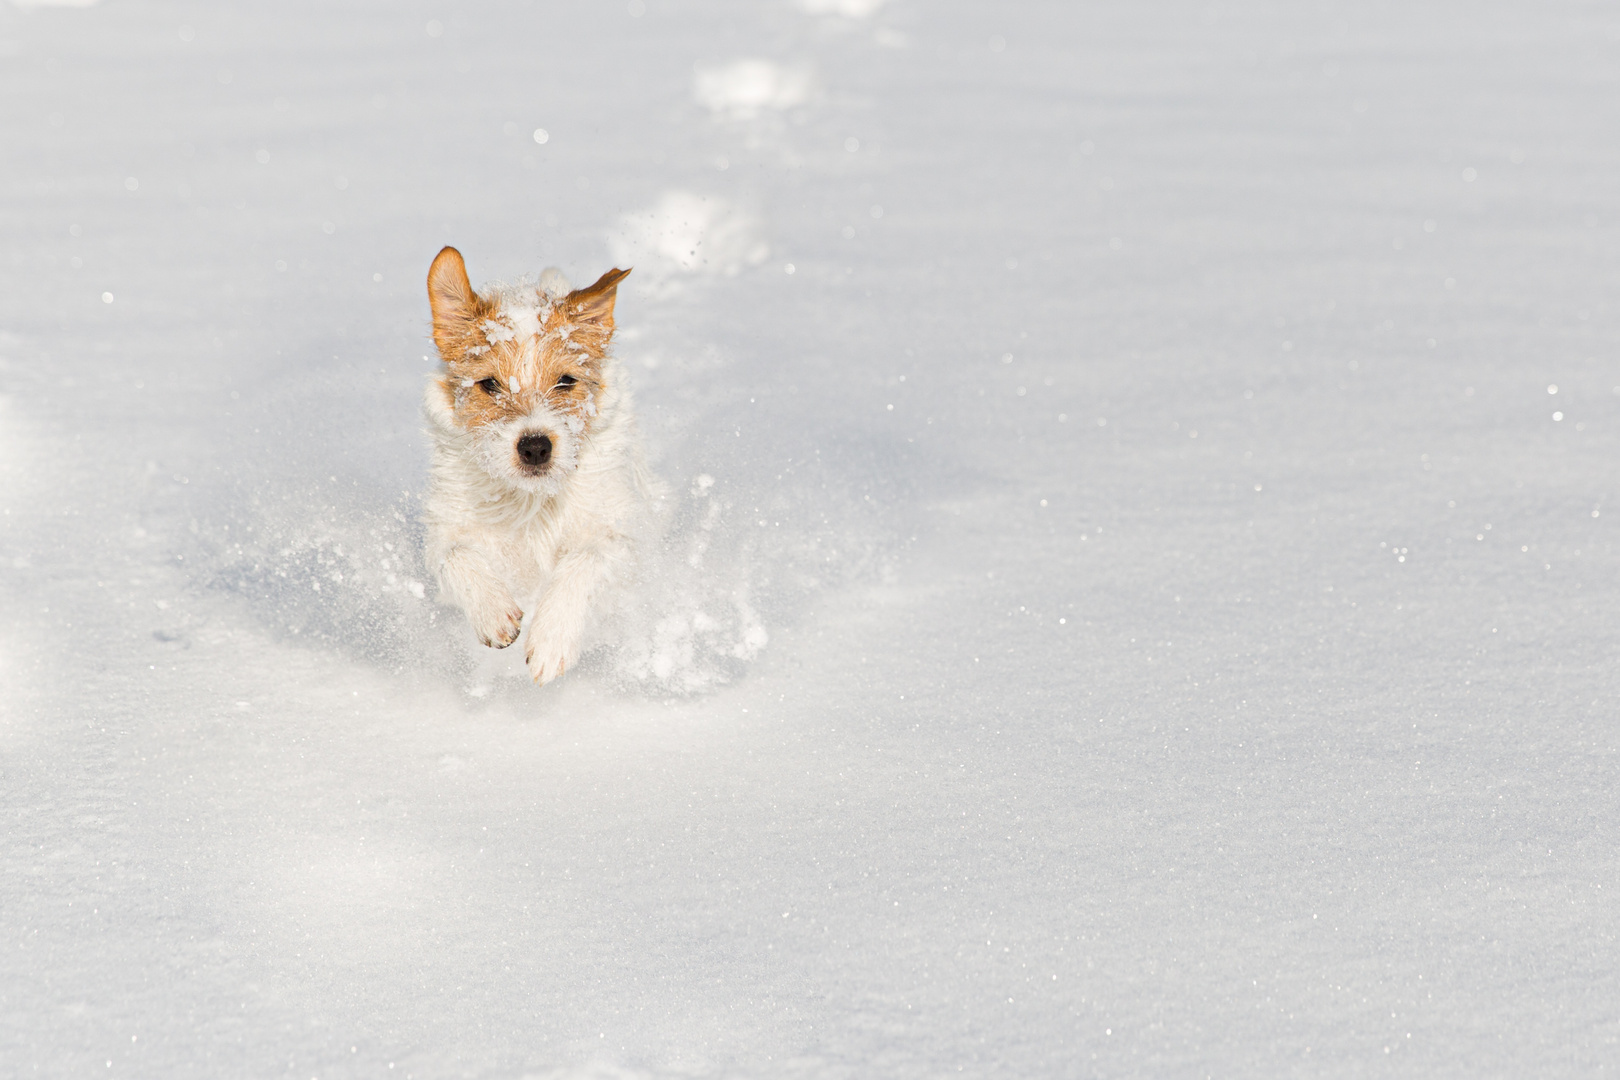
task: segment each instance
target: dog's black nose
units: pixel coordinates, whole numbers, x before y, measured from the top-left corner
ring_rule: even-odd
[[[516,451],[521,461],[530,468],[537,468],[548,463],[552,452],[552,441],[544,434],[526,434],[517,441]]]

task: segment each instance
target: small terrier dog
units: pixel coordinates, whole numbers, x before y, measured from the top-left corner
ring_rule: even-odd
[[[617,285],[630,271],[612,269],[587,288],[572,290],[559,270],[546,270],[537,284],[494,285],[475,293],[458,250],[445,246],[432,263],[427,280],[434,340],[444,367],[430,379],[425,396],[433,443],[430,483],[425,502],[426,554],[445,599],[461,608],[483,645],[504,649],[517,640],[529,612],[525,660],[537,685],[556,678],[577,661],[593,600],[629,567],[634,520],[647,505],[655,487],[642,462],[627,393],[610,350]]]

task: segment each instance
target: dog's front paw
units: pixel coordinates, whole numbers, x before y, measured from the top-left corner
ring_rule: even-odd
[[[577,636],[547,632],[542,628],[531,628],[526,650],[526,661],[531,677],[537,685],[542,685],[560,676],[577,661],[579,653]]]
[[[499,649],[507,648],[516,641],[521,631],[523,612],[511,598],[506,598],[504,604],[491,604],[475,615],[470,615],[470,620],[481,643],[486,646]]]

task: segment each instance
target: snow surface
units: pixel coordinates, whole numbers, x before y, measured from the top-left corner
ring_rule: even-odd
[[[1616,829],[1620,343],[1620,14],[1600,3],[1219,3],[713,2],[207,5],[113,0],[89,7],[0,4],[0,1073],[17,1076],[286,1077],[1595,1076],[1620,1064]],[[559,267],[581,282],[636,254],[617,312],[653,461],[676,505],[615,643],[542,692],[434,603],[419,553],[426,265],[444,242],[459,245],[479,281]]]

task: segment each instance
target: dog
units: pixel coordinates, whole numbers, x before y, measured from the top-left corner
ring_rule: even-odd
[[[611,350],[617,287],[630,270],[612,269],[587,288],[572,290],[559,270],[547,270],[538,281],[472,289],[461,253],[447,245],[434,259],[427,277],[433,339],[443,365],[426,387],[425,408],[432,440],[430,479],[424,503],[427,563],[435,572],[442,598],[462,610],[482,644],[502,650],[517,641],[528,613],[524,660],[535,684],[548,683],[576,664],[594,603],[627,573],[633,562],[635,522],[655,496],[656,484],[643,464],[629,395]]]

